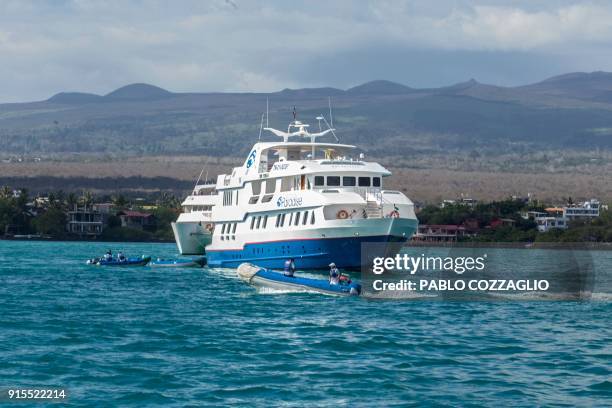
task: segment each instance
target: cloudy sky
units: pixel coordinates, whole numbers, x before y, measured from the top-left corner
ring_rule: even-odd
[[[514,85],[535,82],[549,76],[575,71],[612,70],[612,2],[552,1],[441,0],[435,1],[297,1],[189,0],[181,1],[0,0],[0,102],[41,100],[61,91],[82,91],[103,94],[128,83],[147,82],[174,91],[272,91],[288,88],[326,86],[345,88],[374,79],[389,79],[417,88],[446,85],[474,78],[481,82],[503,85]]]

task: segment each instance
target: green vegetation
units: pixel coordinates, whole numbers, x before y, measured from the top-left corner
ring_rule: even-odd
[[[176,197],[164,192],[160,193],[157,198],[147,203],[139,200],[139,205],[132,204],[129,199],[122,195],[116,195],[112,197],[102,197],[98,200],[91,192],[85,192],[79,197],[73,193],[66,194],[62,191],[49,193],[47,197],[37,197],[31,200],[26,189],[16,191],[6,186],[0,189],[0,236],[11,237],[17,235],[36,235],[57,239],[71,239],[94,238],[103,240],[124,241],[146,241],[173,240],[173,235],[170,224],[177,218],[179,212],[180,204]],[[95,213],[98,221],[102,223],[103,229],[102,233],[72,233],[68,231],[69,213],[78,208],[80,213],[87,209],[86,213],[91,214]],[[125,210],[136,211],[152,215],[153,222],[148,222],[140,228],[122,226],[121,211]],[[102,202],[112,204],[113,208],[109,214],[93,210],[95,204]]]
[[[32,216],[27,205],[28,203],[28,191],[24,189],[18,192],[17,197],[11,189],[5,186],[0,189],[0,235],[11,232],[15,234],[28,234],[34,232],[33,228],[31,224]]]
[[[430,206],[425,207],[417,214],[421,224],[428,224],[463,225],[471,232],[470,236],[460,237],[461,241],[486,242],[612,242],[612,210],[600,210],[600,216],[592,220],[586,219],[571,221],[568,229],[553,229],[543,233],[538,232],[536,223],[531,219],[524,219],[520,214],[529,211],[536,211],[543,212],[546,206],[536,202],[529,203],[522,200],[507,199],[507,200],[478,204],[472,207],[460,204],[453,204],[442,207]]]
[[[37,233],[44,235],[49,235],[58,238],[66,237],[66,226],[67,218],[65,212],[58,208],[49,208],[47,211],[38,216],[33,219],[32,223],[34,226]]]
[[[151,232],[146,231],[138,229],[126,227],[115,227],[111,228],[108,228],[104,230],[101,236],[101,240],[112,241],[119,241],[123,242],[136,241],[134,242],[143,241],[149,241],[153,240],[154,236]]]

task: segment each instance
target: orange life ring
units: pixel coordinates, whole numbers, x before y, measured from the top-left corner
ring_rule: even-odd
[[[338,220],[339,219],[347,219],[349,215],[347,211],[345,210],[341,210],[336,214]]]
[[[396,210],[392,211],[389,215],[389,217],[394,218],[399,218],[399,214],[400,215],[398,211]]]

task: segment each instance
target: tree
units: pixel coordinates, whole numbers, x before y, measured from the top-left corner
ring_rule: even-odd
[[[87,208],[92,206],[94,202],[94,196],[90,191],[86,191],[81,198],[81,201],[84,207],[85,206]]]
[[[78,203],[78,199],[76,195],[76,194],[72,193],[69,193],[66,199],[66,201],[67,207],[69,211],[73,211]]]
[[[54,207],[48,209],[49,210],[35,218],[33,222],[35,228],[38,233],[51,235],[55,237],[60,237],[65,235],[66,221],[66,215],[61,209]]]
[[[5,199],[12,197],[12,191],[10,187],[5,185],[0,190],[0,198]]]
[[[120,217],[115,215],[111,215],[110,217],[109,215],[107,222],[108,228],[116,228],[121,227],[122,223],[121,224],[121,219]]]
[[[128,204],[128,202],[126,198],[121,194],[112,197],[112,201],[116,208],[120,210],[125,208]]]

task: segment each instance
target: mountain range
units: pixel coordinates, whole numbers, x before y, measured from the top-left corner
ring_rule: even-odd
[[[0,104],[0,155],[93,153],[135,155],[178,154],[243,155],[258,137],[260,124],[268,101],[270,126],[282,129],[291,121],[294,105],[299,119],[317,127],[316,117],[324,114],[329,122],[328,97],[332,100],[334,125],[342,142],[356,144],[374,155],[401,155],[462,150],[478,151],[492,154],[511,151],[581,149],[612,149],[612,72],[565,74],[524,86],[506,87],[479,83],[474,79],[447,87],[420,89],[384,80],[373,81],[345,90],[329,87],[319,88],[287,89],[271,93],[176,93],[148,84],[130,84],[104,95],[78,92],[61,92],[44,101],[21,103]],[[264,132],[265,141],[277,138]]]

